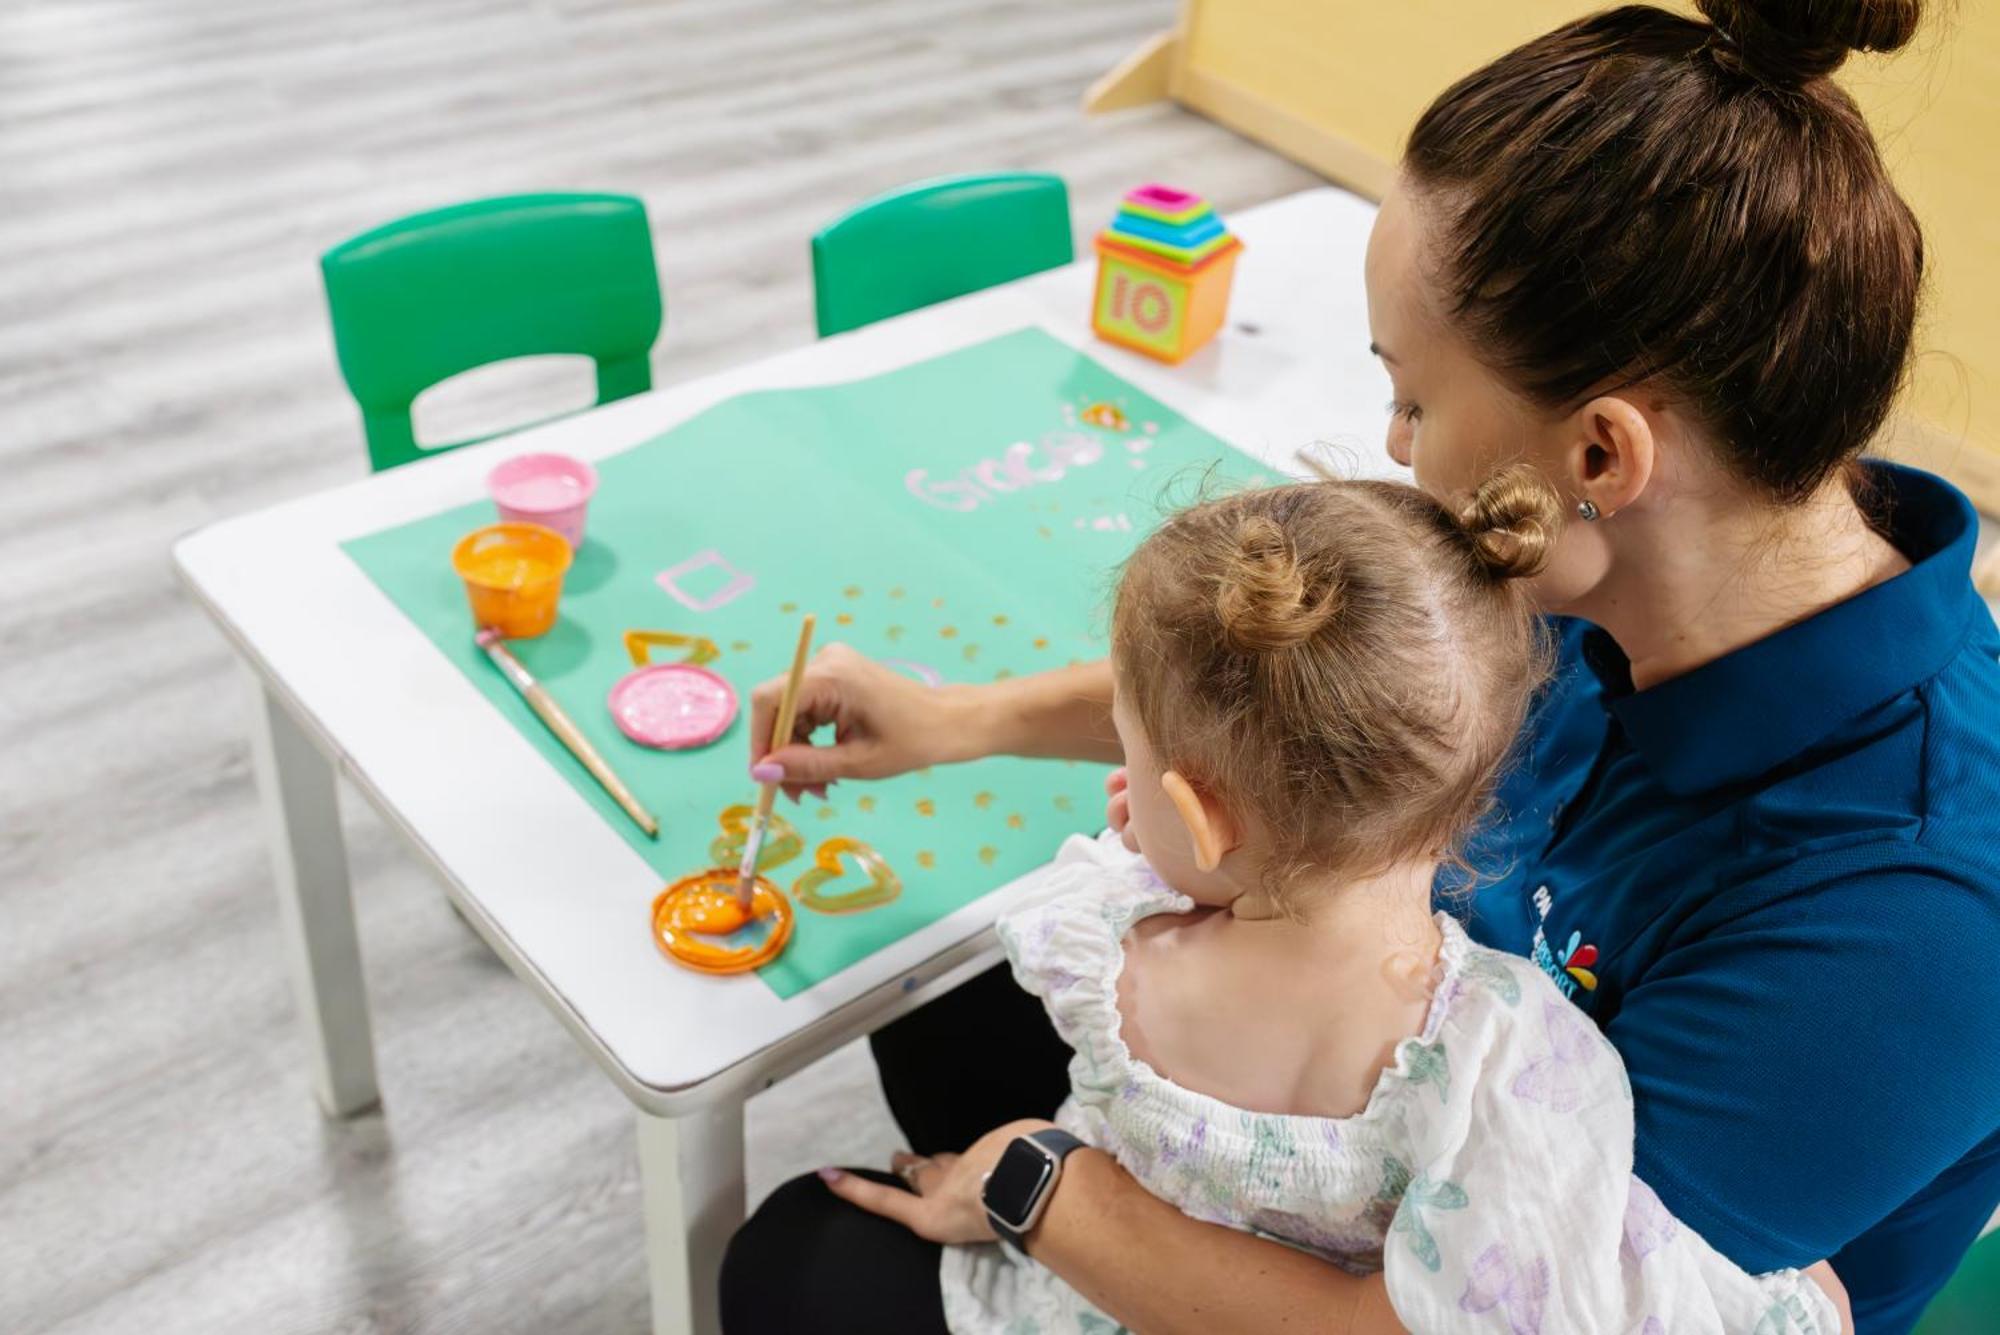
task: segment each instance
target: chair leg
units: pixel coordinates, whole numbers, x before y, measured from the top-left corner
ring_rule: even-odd
[[[646,354],[642,353],[636,356],[613,361],[599,361],[596,366],[596,374],[599,405],[650,390],[652,384],[650,363]]]

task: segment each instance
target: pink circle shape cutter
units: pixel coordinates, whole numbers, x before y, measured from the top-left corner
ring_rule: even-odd
[[[627,674],[612,687],[607,703],[617,727],[635,743],[662,750],[692,749],[709,745],[726,733],[739,710],[735,690],[724,678],[704,668],[684,663],[648,665]]]
[[[582,541],[588,505],[599,483],[596,471],[588,462],[555,453],[531,453],[508,459],[492,470],[487,479],[488,489],[503,522],[533,522],[557,531],[574,550]]]

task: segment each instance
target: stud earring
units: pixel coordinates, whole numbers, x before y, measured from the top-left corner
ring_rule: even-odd
[[[1577,512],[1579,518],[1586,522],[1596,522],[1601,516],[1601,512],[1592,500],[1585,498],[1578,503]]]

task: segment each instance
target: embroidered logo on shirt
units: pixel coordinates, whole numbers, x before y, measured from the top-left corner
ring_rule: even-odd
[[[1556,984],[1565,997],[1574,1000],[1579,989],[1593,994],[1599,984],[1593,967],[1600,957],[1596,946],[1582,941],[1580,931],[1573,931],[1561,952],[1552,950],[1545,936],[1545,922],[1554,898],[1545,884],[1536,889],[1532,899],[1540,919],[1534,936],[1530,957]]]
[[[1599,953],[1593,944],[1581,944],[1581,932],[1573,932],[1558,961],[1566,975],[1587,991],[1594,991],[1597,986],[1596,976],[1588,966],[1595,964]]]

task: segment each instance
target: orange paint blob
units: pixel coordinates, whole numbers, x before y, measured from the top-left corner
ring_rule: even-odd
[[[652,925],[655,944],[668,958],[695,971],[714,974],[746,973],[776,958],[789,942],[793,926],[792,906],[775,885],[759,876],[755,881],[751,909],[747,916],[735,898],[737,872],[715,867],[684,878],[665,889],[652,903]],[[759,921],[765,924],[763,939],[735,946],[722,939]]]

